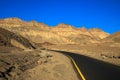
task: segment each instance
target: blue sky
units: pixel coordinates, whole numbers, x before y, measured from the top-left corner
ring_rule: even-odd
[[[120,0],[0,0],[0,18],[17,17],[21,18],[22,19],[27,21],[36,20],[39,22],[43,22],[50,26],[55,26],[59,24],[60,23],[64,23],[72,25],[78,27],[84,26],[89,29],[90,28],[94,28],[96,27],[101,29],[112,34],[113,33],[119,31],[120,31]]]

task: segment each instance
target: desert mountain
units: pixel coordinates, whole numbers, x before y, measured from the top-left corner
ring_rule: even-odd
[[[109,36],[104,39],[102,40],[106,42],[111,42],[120,43],[120,32],[117,32]]]
[[[31,42],[25,38],[20,35],[14,33],[9,31],[2,28],[0,28],[0,46],[12,46],[17,47],[23,49],[31,48],[31,49],[35,48]]]
[[[91,34],[93,35],[97,38],[103,39],[107,37],[108,35],[109,37],[109,33],[106,33],[102,30],[98,28],[92,28],[94,29],[89,29],[89,32],[93,33]]]
[[[34,20],[29,22],[21,20],[22,19],[16,18],[7,18],[5,19],[0,19],[0,70],[0,80],[79,80],[79,79],[76,73],[73,68],[74,68],[72,64],[70,59],[64,55],[58,52],[54,52],[53,50],[61,51],[65,51],[87,56],[93,58],[104,61],[112,63],[120,66],[120,32],[114,33],[116,34],[111,35],[97,28],[89,29],[84,28],[86,27],[76,28],[74,26],[62,23],[57,25],[58,26],[51,27],[43,23],[40,23]],[[34,45],[37,44],[38,46]],[[32,50],[28,50],[31,49],[32,47]]]
[[[102,39],[109,36],[109,34],[99,29],[93,28],[95,29],[89,29],[89,30],[84,27],[80,28],[75,28],[74,26],[62,23],[63,24],[58,24],[58,25],[54,27],[50,27],[47,25],[43,23],[40,23],[35,21],[27,22],[22,20],[18,18],[7,18],[5,19],[0,19],[0,27],[4,28],[10,31],[17,33],[30,40],[31,40],[36,43],[42,43],[47,42],[55,44],[84,44],[95,43],[99,43],[101,39]]]

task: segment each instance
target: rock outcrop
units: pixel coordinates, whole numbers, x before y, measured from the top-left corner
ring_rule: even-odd
[[[31,49],[35,49],[35,45],[34,47],[33,45],[30,41],[18,34],[16,34],[7,30],[6,30],[2,28],[0,28],[0,46],[12,46],[17,47],[23,49],[27,49],[27,48]]]

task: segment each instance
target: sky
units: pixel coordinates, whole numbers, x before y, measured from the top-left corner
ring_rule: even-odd
[[[111,34],[115,33],[116,32],[120,31],[120,0],[0,0],[0,18],[4,18],[15,17],[21,18],[23,20],[28,21],[35,20],[39,22],[42,22],[50,26],[56,26],[61,23],[69,24],[75,26],[79,28],[83,26],[84,26],[89,29],[90,28],[99,28]]]

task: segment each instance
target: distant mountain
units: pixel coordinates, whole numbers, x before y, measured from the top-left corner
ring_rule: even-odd
[[[0,19],[0,27],[1,27],[8,30],[13,32],[16,33],[17,33],[30,40],[36,43],[42,43],[46,42],[54,44],[84,44],[95,43],[99,43],[101,39],[105,38],[109,36],[109,33],[107,33],[99,29],[95,28],[93,29],[89,29],[89,30],[84,27],[80,28],[75,28],[74,26],[62,23],[57,25],[58,26],[53,27],[49,27],[49,26],[43,23],[40,23],[36,21],[27,22],[22,20],[18,18],[8,18],[4,19]]]
[[[120,43],[120,32],[117,32],[109,36],[102,40],[105,42],[111,42]]]

